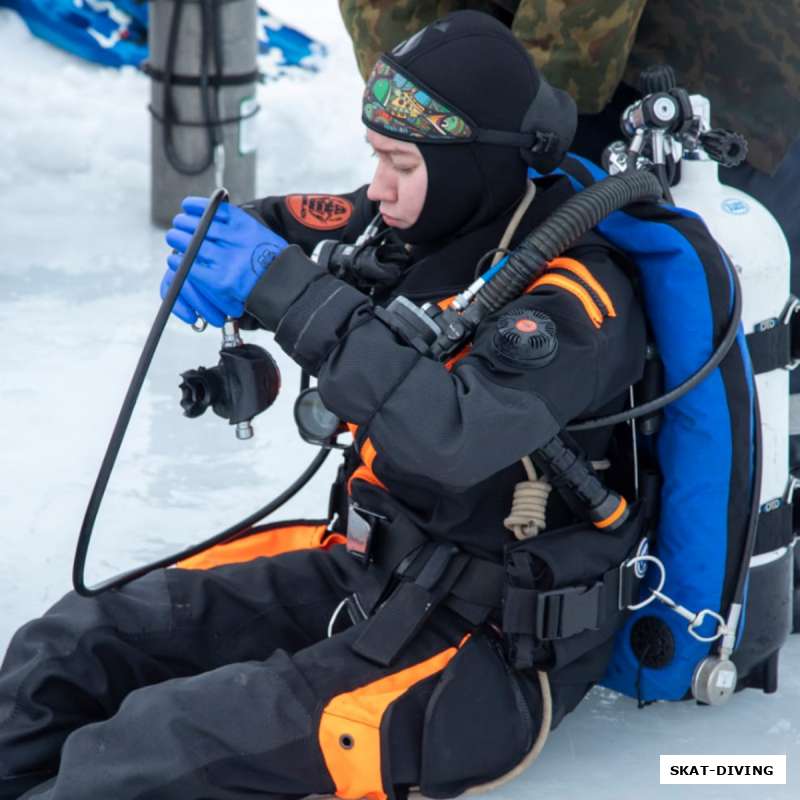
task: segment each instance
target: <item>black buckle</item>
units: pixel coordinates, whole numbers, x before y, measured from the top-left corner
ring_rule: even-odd
[[[545,131],[537,130],[533,132],[534,141],[530,149],[532,153],[539,154],[547,153],[556,148],[558,144],[558,138],[555,133]]]
[[[373,534],[379,522],[388,519],[384,516],[366,509],[351,501],[348,509],[346,535],[346,549],[352,556],[365,565],[370,563],[373,543]]]
[[[567,638],[587,630],[598,630],[600,622],[600,603],[603,586],[602,582],[596,582],[591,587],[579,586],[537,593],[536,602],[535,637],[542,641]]]
[[[639,589],[646,572],[647,562],[644,562],[644,568],[639,567],[639,561],[636,557],[641,547],[641,542],[636,554],[631,558],[621,563],[618,569],[618,584],[617,611],[623,611],[638,601]]]
[[[780,316],[766,319],[756,324],[753,331],[745,336],[755,374],[762,374],[778,369],[794,370],[800,363],[800,300],[791,294]]]

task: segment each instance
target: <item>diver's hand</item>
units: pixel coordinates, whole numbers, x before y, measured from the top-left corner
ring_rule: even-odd
[[[244,314],[244,305],[253,288],[274,259],[288,244],[284,239],[246,212],[235,206],[223,202],[218,209],[172,312],[191,325],[200,315],[213,325],[221,327],[226,316],[237,318]],[[189,197],[182,202],[183,212],[174,218],[172,228],[167,232],[166,241],[175,251],[167,258],[168,268],[161,285],[161,297],[165,296],[191,239],[209,202],[207,198]]]

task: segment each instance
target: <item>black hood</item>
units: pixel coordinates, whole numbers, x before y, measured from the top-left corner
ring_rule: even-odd
[[[525,49],[508,28],[490,15],[474,11],[458,11],[438,20],[394,48],[384,60],[432,95],[462,113],[476,132],[474,140],[416,138],[412,136],[397,136],[417,143],[428,170],[428,190],[420,218],[411,228],[396,231],[403,241],[417,245],[445,241],[477,229],[505,213],[520,200],[525,190],[527,169],[532,155],[519,145],[520,133],[534,131],[537,138],[542,130],[542,113],[535,112],[538,105],[557,122],[558,162],[574,132],[574,105],[541,78]],[[390,138],[394,132],[368,122],[372,127]],[[502,141],[507,134],[509,143],[496,143],[490,139]]]

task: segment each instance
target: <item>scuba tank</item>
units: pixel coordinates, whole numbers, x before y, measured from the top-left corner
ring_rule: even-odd
[[[155,224],[168,227],[183,198],[189,195],[205,196],[224,184],[234,201],[241,202],[255,196],[256,141],[255,118],[258,108],[256,97],[258,37],[256,0],[151,0],[149,19],[150,60],[143,69],[151,78],[151,216]]]
[[[714,237],[722,244],[738,272],[743,290],[742,323],[750,344],[762,421],[762,480],[760,501],[760,532],[770,515],[784,515],[790,524],[794,484],[789,472],[789,374],[786,367],[760,372],[753,345],[755,335],[771,336],[780,327],[787,331],[798,308],[796,299],[790,296],[790,253],[787,241],[777,221],[765,207],[752,197],[719,181],[719,164],[709,156],[704,147],[684,151],[678,183],[671,188],[675,202],[700,214]],[[769,692],[777,687],[777,653],[791,630],[793,567],[792,547],[781,544],[777,547],[762,543],[751,558],[743,635],[733,657],[739,672]],[[692,109],[701,122],[701,129],[710,130],[710,105],[706,97],[691,96]]]
[[[747,564],[743,564],[744,596],[737,625],[735,602],[728,623],[739,632],[722,645],[735,668],[725,674],[711,674],[721,665],[711,657],[697,664],[691,688],[696,699],[713,704],[726,701],[734,689],[749,686],[773,693],[777,688],[778,652],[791,630],[793,583],[792,502],[796,483],[789,473],[789,370],[795,366],[792,325],[799,303],[790,293],[790,254],[786,238],[774,217],[753,197],[719,182],[718,166],[734,166],[745,159],[747,144],[740,135],[710,127],[710,101],[677,87],[672,69],[661,65],[645,71],[641,79],[642,99],[624,111],[620,125],[629,142],[615,142],[605,150],[603,162],[612,175],[644,168],[657,174],[675,206],[698,213],[733,265],[742,283],[742,320],[760,407],[761,429],[760,487],[756,541]]]

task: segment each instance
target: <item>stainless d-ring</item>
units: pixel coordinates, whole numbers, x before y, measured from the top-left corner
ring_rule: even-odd
[[[634,566],[637,562],[642,561],[653,563],[660,569],[660,580],[658,585],[654,591],[659,592],[663,589],[666,579],[666,570],[662,561],[654,555],[642,555],[634,556],[625,563],[626,568]],[[650,597],[640,603],[633,605],[628,605],[626,609],[633,611],[641,609],[653,602],[656,598],[656,594],[652,593]]]

